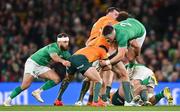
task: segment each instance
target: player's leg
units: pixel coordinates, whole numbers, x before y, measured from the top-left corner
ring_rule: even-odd
[[[103,67],[101,71],[103,71],[99,73],[102,74],[103,78],[103,81],[105,84],[104,83],[105,87],[105,94],[102,94],[102,100],[104,101],[108,101],[110,97],[111,85],[112,85],[114,73],[113,74],[112,70],[104,70]],[[111,59],[115,56],[117,55],[118,51],[117,52],[116,48],[114,43],[110,48],[108,52],[110,53],[108,54],[112,54],[107,58]]]
[[[104,83],[102,87],[101,92],[102,97],[101,97],[103,101],[106,101],[104,102],[108,101],[109,97],[110,99],[110,94],[111,86],[113,79],[113,72],[111,70],[105,71],[102,70],[100,73],[102,76],[103,81]]]
[[[60,86],[60,88],[58,92],[58,95],[54,103],[54,105],[58,106],[62,106],[63,105],[62,98],[62,97],[70,82],[74,79],[74,75],[67,75],[63,80]]]
[[[98,99],[99,92],[101,88],[102,84],[102,80],[98,72],[95,67],[92,67],[92,66],[89,62],[87,58],[83,55],[74,55],[70,58],[69,59],[70,61],[73,66],[71,66],[68,70],[69,74],[72,74],[76,72],[77,71],[84,75],[85,76],[92,81],[96,82],[95,83],[93,93],[93,102],[97,103]],[[99,106],[99,105],[100,104],[96,105]]]
[[[102,100],[106,102],[107,101],[106,92],[106,84],[104,80],[103,80],[105,76],[107,70],[104,69],[105,67],[103,68],[101,68],[99,64],[99,60],[98,60],[94,62],[93,62],[92,66],[96,68],[96,69],[100,74],[101,77],[103,81],[101,91],[100,89],[100,94],[99,95],[101,96]],[[105,68],[107,68],[110,69],[107,67]],[[92,89],[93,89],[93,88],[92,87]]]
[[[140,80],[132,80],[131,83],[133,84],[134,90],[134,96],[140,95],[140,97],[143,102],[142,101],[143,104],[141,105],[151,105],[151,103],[149,101],[148,97],[148,93],[147,89],[145,85],[141,85]]]
[[[154,88],[156,84],[157,86],[157,82],[155,76],[154,76],[152,71],[149,69],[145,67],[141,66],[135,68],[141,68],[139,69],[135,69],[137,70],[141,70],[137,73],[140,73],[139,76],[137,75],[134,76],[135,79],[138,79],[138,76],[141,80],[141,84],[146,86],[148,91],[148,97],[150,102],[154,105],[158,102],[161,100],[159,99],[166,97],[167,101],[168,99],[168,104],[171,105],[173,104],[173,98],[171,94],[170,89],[167,87],[166,87],[159,93],[155,95],[154,94]]]
[[[153,104],[151,105],[156,105],[161,99],[165,97],[163,93],[163,91],[162,91],[159,93],[155,95],[154,94],[154,88],[150,87],[148,87],[148,93],[149,101]]]
[[[39,77],[45,79],[50,79],[48,81],[39,88],[32,92],[32,95],[40,102],[44,102],[42,98],[41,99],[41,94],[42,92],[51,88],[55,86],[60,82],[60,78],[55,71],[50,69],[51,68],[45,67],[41,67],[40,73]]]
[[[93,96],[93,101],[92,106],[105,106],[106,104],[106,103],[100,100],[99,102],[98,99],[99,94],[102,84],[102,80],[100,76],[94,67],[92,67],[85,73],[85,77],[86,76],[93,81],[94,81],[95,85],[94,83]]]
[[[93,92],[93,87],[90,88],[91,85],[92,87],[93,82],[91,81],[87,78],[85,78],[83,82],[81,90],[80,95],[77,102],[74,104],[80,106],[84,103],[82,103],[83,101],[83,99],[87,91],[90,89],[91,92]],[[100,60],[98,60],[94,62],[93,61],[92,66],[96,68],[96,70],[100,71],[98,70],[100,70],[99,61]],[[90,102],[93,102],[91,100],[93,99],[93,95],[92,97],[93,94],[90,94],[89,99],[90,101],[89,102],[89,106],[91,103]]]
[[[101,77],[103,81],[102,87],[100,91],[100,95],[101,99],[105,102],[107,101],[106,90],[105,76],[105,75],[107,72],[101,69],[100,72],[99,72]]]
[[[11,104],[10,104],[12,100],[13,99],[23,91],[29,87],[33,81],[34,77],[33,76],[29,74],[25,74],[25,75],[22,82],[21,86],[16,87],[11,93],[9,97],[8,97],[6,101],[5,99],[4,106],[11,106]]]
[[[48,71],[44,73],[39,76],[40,77],[44,79],[49,79],[45,84],[40,87],[40,89],[44,91],[45,90],[47,90],[53,87],[59,83],[60,82],[60,78],[55,71],[51,70]]]
[[[111,86],[113,81],[113,77],[114,73],[110,70],[111,71],[107,71],[106,75],[106,79],[108,79],[104,82],[108,83],[106,85],[106,95],[109,99],[110,97]]]
[[[170,105],[171,103],[172,105],[173,99],[171,93],[169,89],[170,88],[165,87],[167,88],[163,88],[165,89],[159,93],[155,95],[154,94],[154,88],[156,84],[157,86],[157,82],[155,76],[154,76],[152,71],[146,67],[142,66],[137,66],[136,69],[136,71],[133,77],[135,79],[139,79],[141,80],[140,84],[141,82],[141,85],[147,86],[146,87],[148,91],[148,98],[152,105],[154,105],[158,102],[163,98],[166,97]]]
[[[36,78],[35,74],[33,74],[34,69],[35,71],[36,65],[34,65],[30,59],[28,59],[25,64],[24,74],[23,79],[21,86],[16,87],[11,93],[9,97],[5,100],[4,105],[7,106],[11,106],[11,103],[12,99],[13,99],[18,95],[24,90],[28,88],[31,84],[34,78],[35,76]]]
[[[88,77],[89,79],[95,82],[94,86],[93,95],[93,101],[92,105],[95,106],[103,106],[106,104],[99,104],[98,102],[98,98],[100,90],[102,86],[102,80],[99,74],[96,69],[97,68],[91,67],[84,73],[84,76]]]
[[[92,105],[93,99],[93,88],[94,82],[92,81],[90,81],[89,96],[88,100],[87,105],[90,105],[88,106]]]
[[[120,93],[119,89],[112,95],[112,98],[111,101],[113,105],[116,105],[116,106],[123,106],[124,105],[124,97],[121,96],[120,94],[122,94],[122,93]],[[120,93],[120,94],[119,93]]]
[[[57,98],[54,104],[54,105],[58,106],[62,106],[62,102],[61,99],[62,101],[62,96],[69,84],[73,79],[74,78],[74,74],[80,69],[76,69],[80,66],[80,67],[82,66],[82,67],[83,69],[84,65],[83,66],[81,65],[84,64],[83,62],[88,60],[83,56],[81,55],[74,55],[70,57],[69,60],[71,62],[71,66],[67,69],[68,75],[68,77],[67,77],[63,80],[59,90]],[[61,105],[60,103],[61,101]]]
[[[80,106],[84,104],[82,103],[83,101],[83,99],[86,93],[89,89],[90,85],[90,80],[87,78],[85,78],[83,82],[81,90],[80,95],[77,102],[76,101],[75,105]]]
[[[117,63],[117,64],[113,66],[113,71],[116,73],[121,77],[123,90],[124,91],[125,103],[126,105],[126,103],[130,103],[131,102],[133,98],[131,86],[129,79],[128,74],[123,63],[121,62]]]
[[[154,88],[150,87],[148,87],[149,99],[150,102],[154,105],[156,105],[161,99],[165,97],[168,101],[169,106],[170,105],[173,105],[173,98],[171,94],[170,89],[167,87],[166,87],[159,93],[155,95],[154,94]]]

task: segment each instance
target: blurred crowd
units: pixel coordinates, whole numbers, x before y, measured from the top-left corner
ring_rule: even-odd
[[[61,32],[66,32],[71,36],[70,43],[70,52],[72,53],[78,49],[84,47],[92,26],[95,23],[97,19],[104,15],[105,15],[105,11],[108,7],[113,6],[129,12],[133,16],[142,22],[145,26],[147,30],[147,36],[145,41],[143,45],[142,54],[144,59],[144,63],[154,71],[158,81],[164,81],[173,82],[180,81],[180,12],[180,0],[107,0],[106,2],[103,0],[89,0],[85,1],[81,0],[0,0],[0,81],[18,81],[22,80],[24,65],[27,58],[38,49],[56,40],[56,35]]]

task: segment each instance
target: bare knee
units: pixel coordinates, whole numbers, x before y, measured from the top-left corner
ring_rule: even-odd
[[[120,69],[119,72],[120,78],[125,81],[129,81],[129,79],[127,71],[124,69]]]
[[[128,72],[127,73],[126,69],[123,69],[114,67],[113,70],[118,76],[120,78],[125,81],[129,81]]]
[[[60,78],[57,76],[58,77],[54,77],[53,80],[57,85],[60,81]]]
[[[23,78],[22,84],[21,85],[21,89],[24,90],[28,88],[31,84],[34,78],[33,76],[29,74],[25,74]]]
[[[23,82],[21,85],[21,89],[24,90],[30,87],[31,83],[32,82],[25,81],[27,82]]]
[[[107,85],[105,81],[102,81],[102,87],[104,87],[104,89]]]
[[[97,77],[97,80],[96,78],[94,82],[101,82],[99,83],[103,84],[103,80],[99,77]]]

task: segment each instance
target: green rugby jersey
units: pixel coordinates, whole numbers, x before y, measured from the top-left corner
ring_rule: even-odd
[[[145,28],[142,23],[141,23],[137,20],[133,18],[129,18],[125,20],[118,23],[113,26],[116,32],[116,40],[118,44],[119,47],[122,47],[127,48],[129,40],[130,40],[134,39],[139,38],[144,35],[145,31]]]
[[[68,51],[64,51],[59,48],[57,43],[56,42],[51,44],[50,44],[40,49],[31,56],[31,59],[35,61],[36,63],[40,65],[45,66],[49,64],[51,60],[50,54],[53,53],[57,53],[61,58],[66,59],[70,57],[71,55]]]

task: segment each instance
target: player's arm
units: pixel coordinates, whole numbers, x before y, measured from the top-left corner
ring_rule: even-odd
[[[127,48],[128,44],[128,35],[124,32],[122,32],[121,35],[115,35],[121,38],[120,40],[117,40],[118,48],[118,52],[116,56],[115,56],[110,60],[111,64],[113,64],[117,63],[124,58],[126,53],[128,50]]]
[[[136,40],[137,39],[134,39],[130,41],[130,46],[133,47],[136,55],[137,56],[141,55],[140,54],[141,49]]]
[[[109,59],[108,58],[109,54],[108,56],[108,50],[103,48],[102,47],[100,54],[100,60],[100,64],[102,68],[104,70],[108,70],[112,69],[112,66]],[[105,64],[101,64],[101,63],[103,63]]]
[[[124,58],[127,51],[127,48],[122,48],[118,47],[118,52],[116,56],[109,60],[104,60],[106,61],[102,60],[100,62],[101,67],[102,66],[109,65],[117,63]]]
[[[65,60],[60,57],[59,57],[57,53],[50,53],[50,57],[51,57],[53,61],[62,63],[64,66],[71,66],[71,63],[69,61]]]
[[[128,51],[127,48],[124,48],[118,47],[118,51],[117,55],[110,60],[110,63],[113,64],[118,62],[124,58],[127,51]]]

